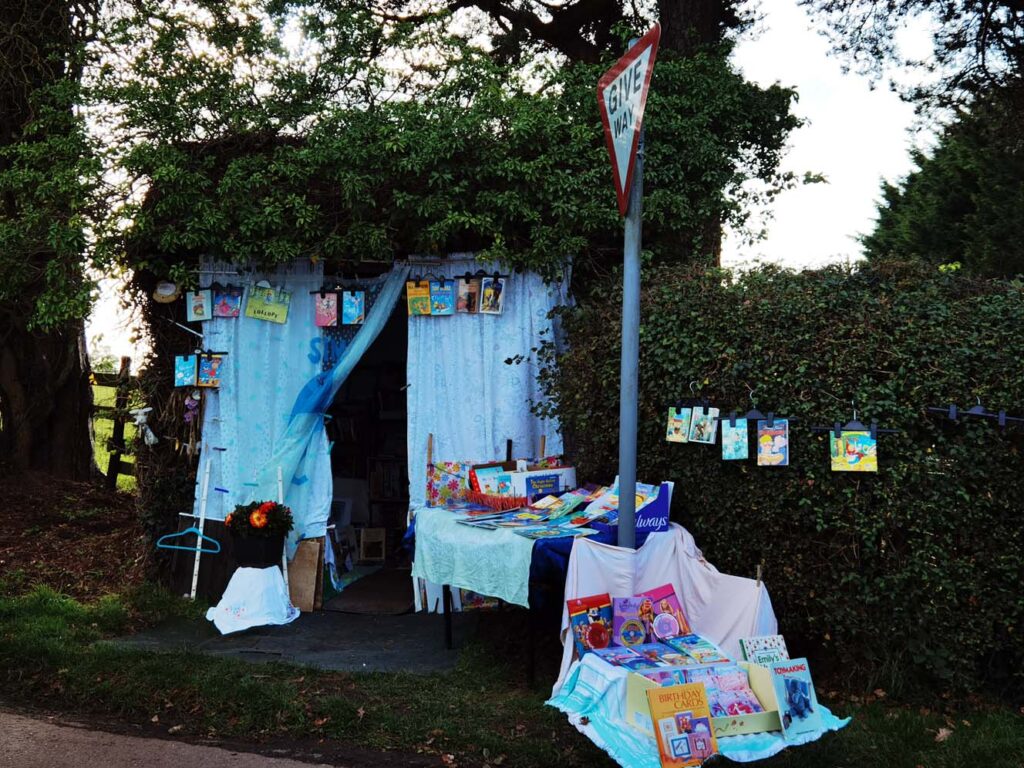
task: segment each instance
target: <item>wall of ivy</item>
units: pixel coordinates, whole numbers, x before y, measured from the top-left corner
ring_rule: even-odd
[[[1020,690],[1024,665],[1024,561],[1023,428],[1000,430],[992,422],[953,422],[928,415],[927,405],[982,403],[1024,412],[1024,285],[1019,281],[979,281],[917,265],[882,263],[854,270],[835,268],[797,273],[767,268],[736,276],[720,271],[655,268],[644,273],[641,326],[639,479],[677,482],[673,517],[692,531],[707,557],[723,571],[752,576],[760,561],[784,635],[796,653],[810,653],[819,672],[852,687],[952,689],[980,684]],[[564,317],[570,347],[543,376],[550,400],[538,407],[558,410],[582,478],[610,481],[617,467],[619,283],[594,286],[593,298]],[[690,394],[690,381],[722,411],[748,411],[752,389],[759,409],[800,418],[791,428],[791,466],[763,469],[750,462],[722,462],[720,447],[665,442],[666,405]],[[856,400],[860,417],[900,431],[879,438],[879,475],[831,473],[827,438],[808,427],[851,419],[850,400]]]

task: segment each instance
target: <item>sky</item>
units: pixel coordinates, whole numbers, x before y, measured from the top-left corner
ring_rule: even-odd
[[[772,263],[797,268],[857,260],[861,252],[856,237],[872,230],[882,179],[896,181],[911,171],[910,150],[915,143],[928,142],[928,133],[911,135],[914,119],[913,109],[883,84],[872,90],[867,76],[842,71],[842,62],[829,52],[828,40],[812,27],[810,18],[795,0],[765,0],[759,8],[762,18],[755,35],[747,35],[735,48],[734,61],[748,79],[766,86],[776,82],[796,89],[800,97],[793,110],[807,122],[791,135],[783,170],[823,174],[828,183],[803,186],[780,194],[773,206],[765,240],[747,246],[736,234],[727,232],[723,246],[723,265],[732,266]],[[131,355],[138,360],[142,352],[132,344],[129,317],[118,305],[119,288],[114,281],[102,280],[100,297],[88,324],[87,335],[93,355],[102,347],[117,356]],[[911,56],[927,54],[928,32],[922,27],[908,31],[898,40],[904,52]]]

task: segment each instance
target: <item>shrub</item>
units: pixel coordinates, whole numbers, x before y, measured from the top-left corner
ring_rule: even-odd
[[[673,517],[693,532],[708,559],[724,571],[751,576],[762,559],[775,610],[793,651],[811,653],[823,675],[828,662],[853,685],[966,687],[982,682],[1020,685],[1024,651],[1024,558],[1020,486],[1022,429],[975,421],[956,423],[927,414],[928,405],[974,405],[976,395],[988,406],[1024,411],[1024,287],[1020,282],[974,280],[922,266],[881,263],[857,269],[835,267],[798,273],[767,267],[737,276],[720,271],[658,268],[645,273],[642,299],[638,477],[644,481],[676,480]],[[597,299],[564,313],[568,350],[557,357],[549,346],[542,383],[549,399],[536,409],[558,413],[581,478],[608,479],[617,471],[620,287],[614,282],[594,288]],[[791,466],[761,469],[750,462],[722,462],[720,448],[665,442],[666,406],[690,395],[690,381],[724,413],[749,410],[751,388],[760,410],[799,418],[791,427]],[[874,418],[900,433],[879,437],[880,473],[873,475],[831,473],[827,437],[811,432],[809,426],[849,420],[854,399],[862,422]]]

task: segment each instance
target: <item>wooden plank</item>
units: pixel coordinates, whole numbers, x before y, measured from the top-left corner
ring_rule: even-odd
[[[96,385],[105,387],[114,388],[118,386],[120,373],[108,373],[104,372],[100,373],[94,372],[91,374]]]
[[[122,459],[119,463],[118,474],[132,476],[134,476],[135,472],[135,464],[123,461]]]

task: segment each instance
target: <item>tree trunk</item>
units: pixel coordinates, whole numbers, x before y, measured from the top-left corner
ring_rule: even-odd
[[[658,0],[659,18],[662,28],[662,33],[660,46],[663,50],[670,50],[685,56],[692,56],[705,46],[718,44],[722,40],[726,30],[739,22],[731,0]]]
[[[82,324],[78,322],[53,333],[33,333],[21,328],[12,329],[0,344],[0,461],[8,462],[19,470],[33,470],[71,479],[87,479],[92,472],[92,449],[89,423],[92,398],[82,332]]]

